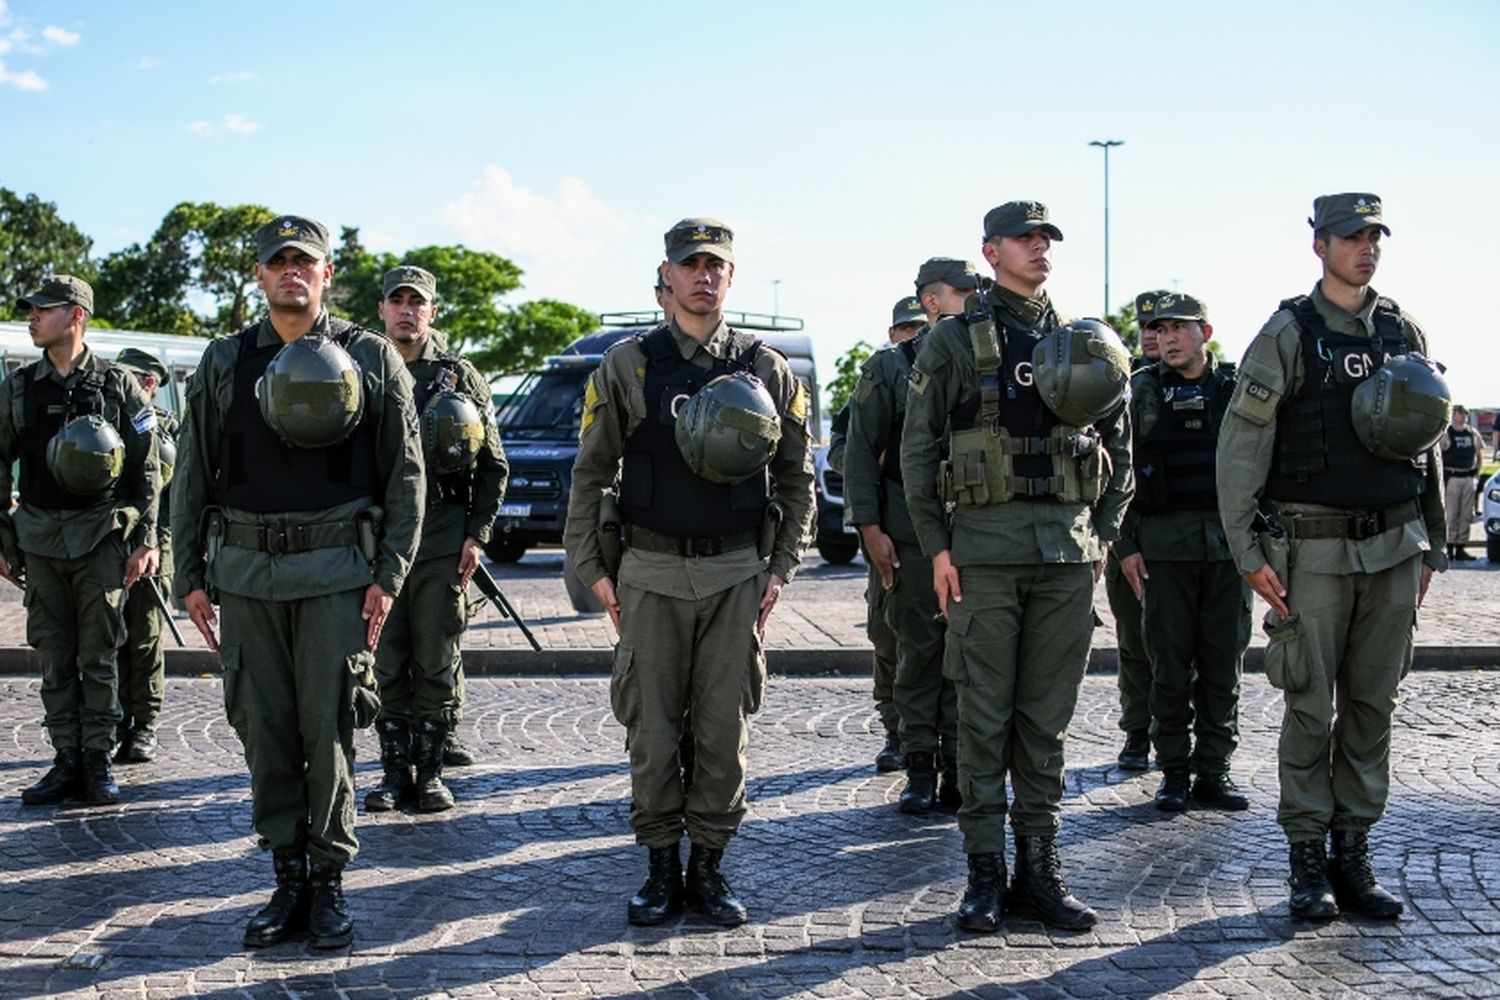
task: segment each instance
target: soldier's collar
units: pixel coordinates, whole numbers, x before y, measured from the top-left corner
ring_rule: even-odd
[[[682,330],[674,318],[668,326],[676,345],[684,360],[690,359],[700,347],[716,358],[721,358],[726,354],[730,331],[727,322],[721,317],[718,325],[714,330],[706,343],[702,343]]]
[[[62,380],[70,379],[79,373],[94,367],[94,359],[97,357],[85,341],[76,362],[68,376]],[[44,350],[36,371],[39,378],[44,378],[56,375],[63,378],[51,361],[50,357]]]
[[[1333,329],[1339,333],[1340,327],[1357,328],[1366,335],[1370,335],[1374,329],[1373,313],[1380,298],[1373,288],[1369,288],[1367,300],[1358,312],[1351,313],[1329,299],[1322,291],[1320,282],[1314,284],[1310,297],[1314,305]]]
[[[1051,306],[1046,290],[1041,290],[1036,298],[1028,298],[995,283],[991,290],[993,300],[999,307],[1019,321],[1026,328],[1034,327],[1038,324]]]

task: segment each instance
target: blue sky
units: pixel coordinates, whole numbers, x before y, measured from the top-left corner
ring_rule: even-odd
[[[1500,352],[1488,293],[1497,282],[1500,160],[1500,3],[942,3],[304,3],[291,6],[7,0],[0,15],[0,184],[46,198],[93,237],[99,254],[146,237],[176,201],[254,202],[361,229],[368,245],[384,251],[454,241],[507,254],[527,270],[525,296],[557,296],[596,310],[644,308],[664,228],[683,215],[716,215],[736,229],[738,265],[729,307],[770,312],[777,278],[781,312],[806,318],[825,374],[850,342],[883,338],[891,306],[928,255],[977,258],[983,212],[1012,197],[1044,200],[1064,233],[1049,290],[1065,313],[1096,315],[1102,306],[1102,161],[1089,139],[1124,139],[1112,155],[1112,306],[1144,288],[1177,286],[1207,300],[1218,338],[1236,358],[1281,298],[1310,288],[1318,274],[1305,221],[1314,195],[1343,189],[1380,193],[1392,231],[1375,285],[1422,319],[1460,401],[1500,406]]]

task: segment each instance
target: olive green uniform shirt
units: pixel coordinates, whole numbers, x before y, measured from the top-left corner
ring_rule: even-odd
[[[599,545],[599,509],[603,494],[617,483],[626,439],[648,416],[645,388],[647,360],[638,342],[632,337],[611,346],[590,378],[586,392],[578,452],[574,466],[564,541],[581,581],[590,586],[606,576]],[[800,561],[804,541],[814,510],[813,475],[809,446],[807,390],[793,374],[783,354],[764,346],[756,355],[752,371],[764,383],[782,416],[782,435],[768,466],[776,496],[785,511],[769,560],[769,571],[790,583]],[[751,546],[710,557],[689,557],[629,547],[621,560],[618,581],[665,596],[689,600],[703,598],[727,589],[766,570],[766,563]],[[671,324],[672,337],[683,358],[706,370],[727,354],[730,329],[722,320],[705,346]]]
[[[426,508],[417,560],[459,553],[465,538],[472,537],[482,544],[490,540],[494,523],[506,488],[508,468],[495,419],[489,385],[471,362],[458,357],[459,382],[457,390],[469,397],[479,411],[484,427],[483,441],[472,469],[471,494],[467,507],[452,503],[433,504]],[[406,364],[407,370],[417,384],[430,383],[440,370],[439,358],[448,353],[430,336],[419,358]]]
[[[1254,572],[1267,563],[1252,529],[1260,495],[1271,473],[1280,405],[1300,389],[1305,377],[1301,354],[1301,331],[1291,310],[1281,309],[1270,318],[1247,349],[1240,367],[1239,380],[1222,427],[1218,446],[1217,479],[1219,509],[1230,550],[1242,573]],[[1447,569],[1441,464],[1436,445],[1429,452],[1424,486],[1419,501],[1422,516],[1362,541],[1344,538],[1299,539],[1297,560],[1309,571],[1332,574],[1373,573],[1393,567],[1421,551],[1424,563],[1439,571]],[[1368,338],[1374,335],[1373,314],[1377,297],[1372,288],[1364,307],[1355,315],[1328,301],[1318,284],[1311,293],[1311,300],[1333,333]],[[1403,336],[1419,351],[1426,353],[1425,333],[1407,313],[1402,313]],[[1286,511],[1316,514],[1336,509],[1314,504],[1282,504]]]
[[[361,370],[365,420],[374,421],[378,484],[373,502],[383,513],[374,570],[356,545],[275,555],[255,549],[224,546],[210,568],[198,528],[204,509],[213,505],[223,426],[231,401],[240,347],[238,336],[217,339],[208,347],[187,387],[186,413],[178,443],[178,462],[173,480],[172,524],[176,553],[176,593],[182,597],[210,582],[223,591],[257,599],[291,600],[337,593],[378,583],[388,594],[398,595],[417,548],[425,499],[425,480],[412,396],[412,381],[402,358],[383,335],[356,329],[345,348]],[[322,510],[263,514],[226,508],[226,516],[236,523],[316,523],[350,521],[373,504],[362,498]],[[323,311],[308,335],[331,335],[349,326]],[[257,344],[263,346],[281,340],[266,318],[258,326]]]
[[[901,483],[882,475],[888,461],[899,461],[900,455],[885,455],[894,426],[899,432],[904,413],[908,380],[912,367],[904,344],[884,346],[865,361],[852,400],[847,443],[843,460],[845,520],[852,525],[877,524],[894,539],[915,544],[918,540]],[[928,328],[924,328],[911,343],[918,351]]]
[[[1095,424],[1109,456],[1107,479],[1095,504],[1030,501],[955,506],[951,528],[936,486],[949,415],[980,388],[968,326],[958,317],[946,317],[925,337],[911,374],[902,447],[903,480],[911,518],[924,554],[930,558],[947,549],[955,566],[1095,562],[1104,556],[1103,544],[1118,538],[1125,509],[1133,490],[1129,417],[1125,405]],[[985,293],[985,302],[1010,325],[1025,329],[1033,324],[1014,314],[994,288]]]
[[[127,553],[139,546],[157,547],[158,496],[161,490],[160,474],[153,430],[136,430],[139,414],[154,414],[151,402],[127,370],[101,358],[85,345],[71,372],[63,377],[45,354],[35,365],[29,379],[57,381],[66,387],[76,386],[86,373],[103,372],[105,379],[105,399],[120,401],[121,410],[114,424],[124,443],[124,463],[116,495],[79,510],[46,510],[22,501],[12,514],[20,550],[52,558],[75,559],[90,553],[111,531],[123,530]],[[18,458],[23,423],[22,379],[11,377],[0,383],[0,493],[9,498],[13,487],[12,465]]]

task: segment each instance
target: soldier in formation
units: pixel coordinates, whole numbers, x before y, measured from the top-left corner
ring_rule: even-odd
[[[1460,405],[1455,405],[1450,425],[1440,443],[1443,467],[1447,554],[1451,560],[1469,561],[1475,558],[1465,550],[1474,513],[1483,445],[1482,437],[1468,422],[1468,410]]]
[[[426,495],[410,376],[401,356],[386,337],[330,316],[323,302],[333,274],[327,230],[314,220],[282,215],[257,230],[257,280],[270,310],[265,318],[234,335],[211,342],[190,382],[174,481],[173,528],[178,550],[176,590],[207,644],[221,653],[226,714],[244,746],[251,782],[252,818],[263,847],[272,853],[277,889],[244,930],[246,947],[267,947],[305,930],[313,948],[341,947],[350,941],[354,927],[342,891],[342,870],[356,855],[353,729],[372,725],[378,712],[373,653],[415,557]]]
[[[814,508],[808,442],[808,394],[780,353],[726,325],[722,308],[733,277],[733,233],[721,221],[685,218],[666,232],[662,272],[673,303],[670,323],[611,347],[588,383],[564,541],[581,580],[598,596],[619,632],[610,684],[613,714],[627,729],[633,799],[631,825],[648,854],[648,878],[626,909],[631,924],[659,924],[690,908],[721,926],[743,923],[748,915],[720,868],[723,853],[745,814],[746,719],[760,707],[765,685],[763,626],[796,568]],[[692,787],[685,787],[678,751],[689,701],[695,757]],[[679,845],[685,832],[692,843],[684,878]],[[619,518],[600,509],[617,489]]]
[[[144,763],[153,760],[159,743],[155,724],[162,707],[165,684],[165,653],[163,636],[166,626],[165,596],[172,593],[172,568],[169,489],[174,463],[179,420],[171,411],[155,404],[157,390],[169,380],[165,365],[156,357],[138,348],[125,348],[115,360],[133,376],[145,396],[153,402],[161,486],[157,529],[159,561],[155,576],[128,590],[125,607],[126,635],[119,652],[119,696],[123,715],[117,729],[116,763]]]
[[[471,363],[438,347],[430,327],[437,310],[436,277],[421,267],[402,265],[385,273],[380,311],[386,334],[400,354],[412,379],[426,471],[426,502],[420,545],[402,590],[394,603],[375,657],[382,706],[376,726],[381,748],[382,782],[364,798],[368,811],[389,811],[411,798],[422,812],[451,809],[455,800],[442,779],[446,739],[456,723],[461,639],[470,617],[467,589],[492,530],[505,489],[507,466],[492,413],[488,383]]]
[[[1249,642],[1251,594],[1230,553],[1218,513],[1215,489],[1216,440],[1235,382],[1233,365],[1218,365],[1206,347],[1213,330],[1202,302],[1190,295],[1168,292],[1157,295],[1148,322],[1159,343],[1160,362],[1140,369],[1131,379],[1131,414],[1135,492],[1118,546],[1121,573],[1143,607],[1142,632],[1151,667],[1150,712],[1158,762],[1164,775],[1155,802],[1162,811],[1183,812],[1190,798],[1207,806],[1234,811],[1248,809],[1248,801],[1229,777],[1230,758],[1238,743],[1238,702],[1243,653]]]
[[[910,378],[901,462],[907,501],[924,556],[931,560],[938,606],[948,619],[943,673],[956,684],[958,698],[960,825],[970,872],[957,923],[969,931],[994,931],[1008,906],[1033,910],[1049,925],[1070,929],[1091,928],[1097,915],[1069,892],[1056,846],[1063,786],[1063,746],[1089,656],[1093,587],[1109,542],[1117,537],[1131,490],[1129,419],[1124,405],[1129,359],[1117,336],[1098,321],[1063,322],[1043,288],[1051,272],[1050,245],[1063,236],[1039,201],[1014,201],[985,215],[982,251],[994,274],[994,287],[973,299],[965,315],[939,321],[917,355]],[[1005,828],[1007,812],[1017,841],[1014,877],[1006,887]]]
[[[28,642],[40,653],[43,719],[55,753],[53,767],[21,796],[26,805],[51,805],[79,796],[90,805],[113,804],[119,795],[110,760],[122,714],[118,686],[118,650],[125,633],[124,608],[127,591],[155,573],[158,562],[157,512],[160,483],[152,403],[127,370],[96,355],[84,339],[93,310],[93,288],[79,277],[58,274],[19,301],[27,309],[30,337],[44,355],[0,382],[0,494],[11,497],[13,463],[19,466],[19,506],[0,515],[0,576],[24,582]]]
[[[1374,876],[1368,833],[1385,811],[1392,729],[1399,682],[1411,665],[1413,628],[1433,572],[1447,569],[1438,442],[1450,418],[1446,387],[1426,359],[1427,339],[1415,319],[1370,287],[1388,230],[1376,194],[1341,192],[1314,201],[1312,248],[1323,274],[1310,293],[1284,300],[1246,350],[1218,441],[1217,499],[1229,547],[1248,583],[1268,604],[1266,678],[1283,692],[1285,709],[1278,751],[1280,794],[1278,818],[1289,843],[1290,911],[1301,918],[1332,919],[1343,909],[1375,918],[1396,918],[1404,907]]]

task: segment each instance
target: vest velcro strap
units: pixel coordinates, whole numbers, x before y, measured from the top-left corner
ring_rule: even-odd
[[[1053,496],[1061,494],[1064,488],[1064,476],[1050,476],[1033,478],[1015,477],[1009,477],[1006,481],[1006,488],[1016,496]]]
[[[1060,453],[1062,449],[1060,443],[1051,437],[1014,437],[1006,436],[1002,439],[1001,446],[1004,453],[1015,455],[1050,455]]]
[[[1406,502],[1391,508],[1350,512],[1344,515],[1303,515],[1282,513],[1280,517],[1283,526],[1290,537],[1303,540],[1322,539],[1346,539],[1354,541],[1366,540],[1417,519],[1421,513],[1417,502]]]
[[[274,555],[297,553],[320,549],[358,546],[360,542],[357,522],[348,521],[313,524],[292,524],[284,522],[268,524],[227,523],[223,536],[223,545],[267,552]]]
[[[755,547],[759,533],[758,529],[746,529],[719,536],[677,536],[650,530],[637,525],[625,524],[623,532],[624,543],[627,547],[687,557],[716,556],[726,552]]]

